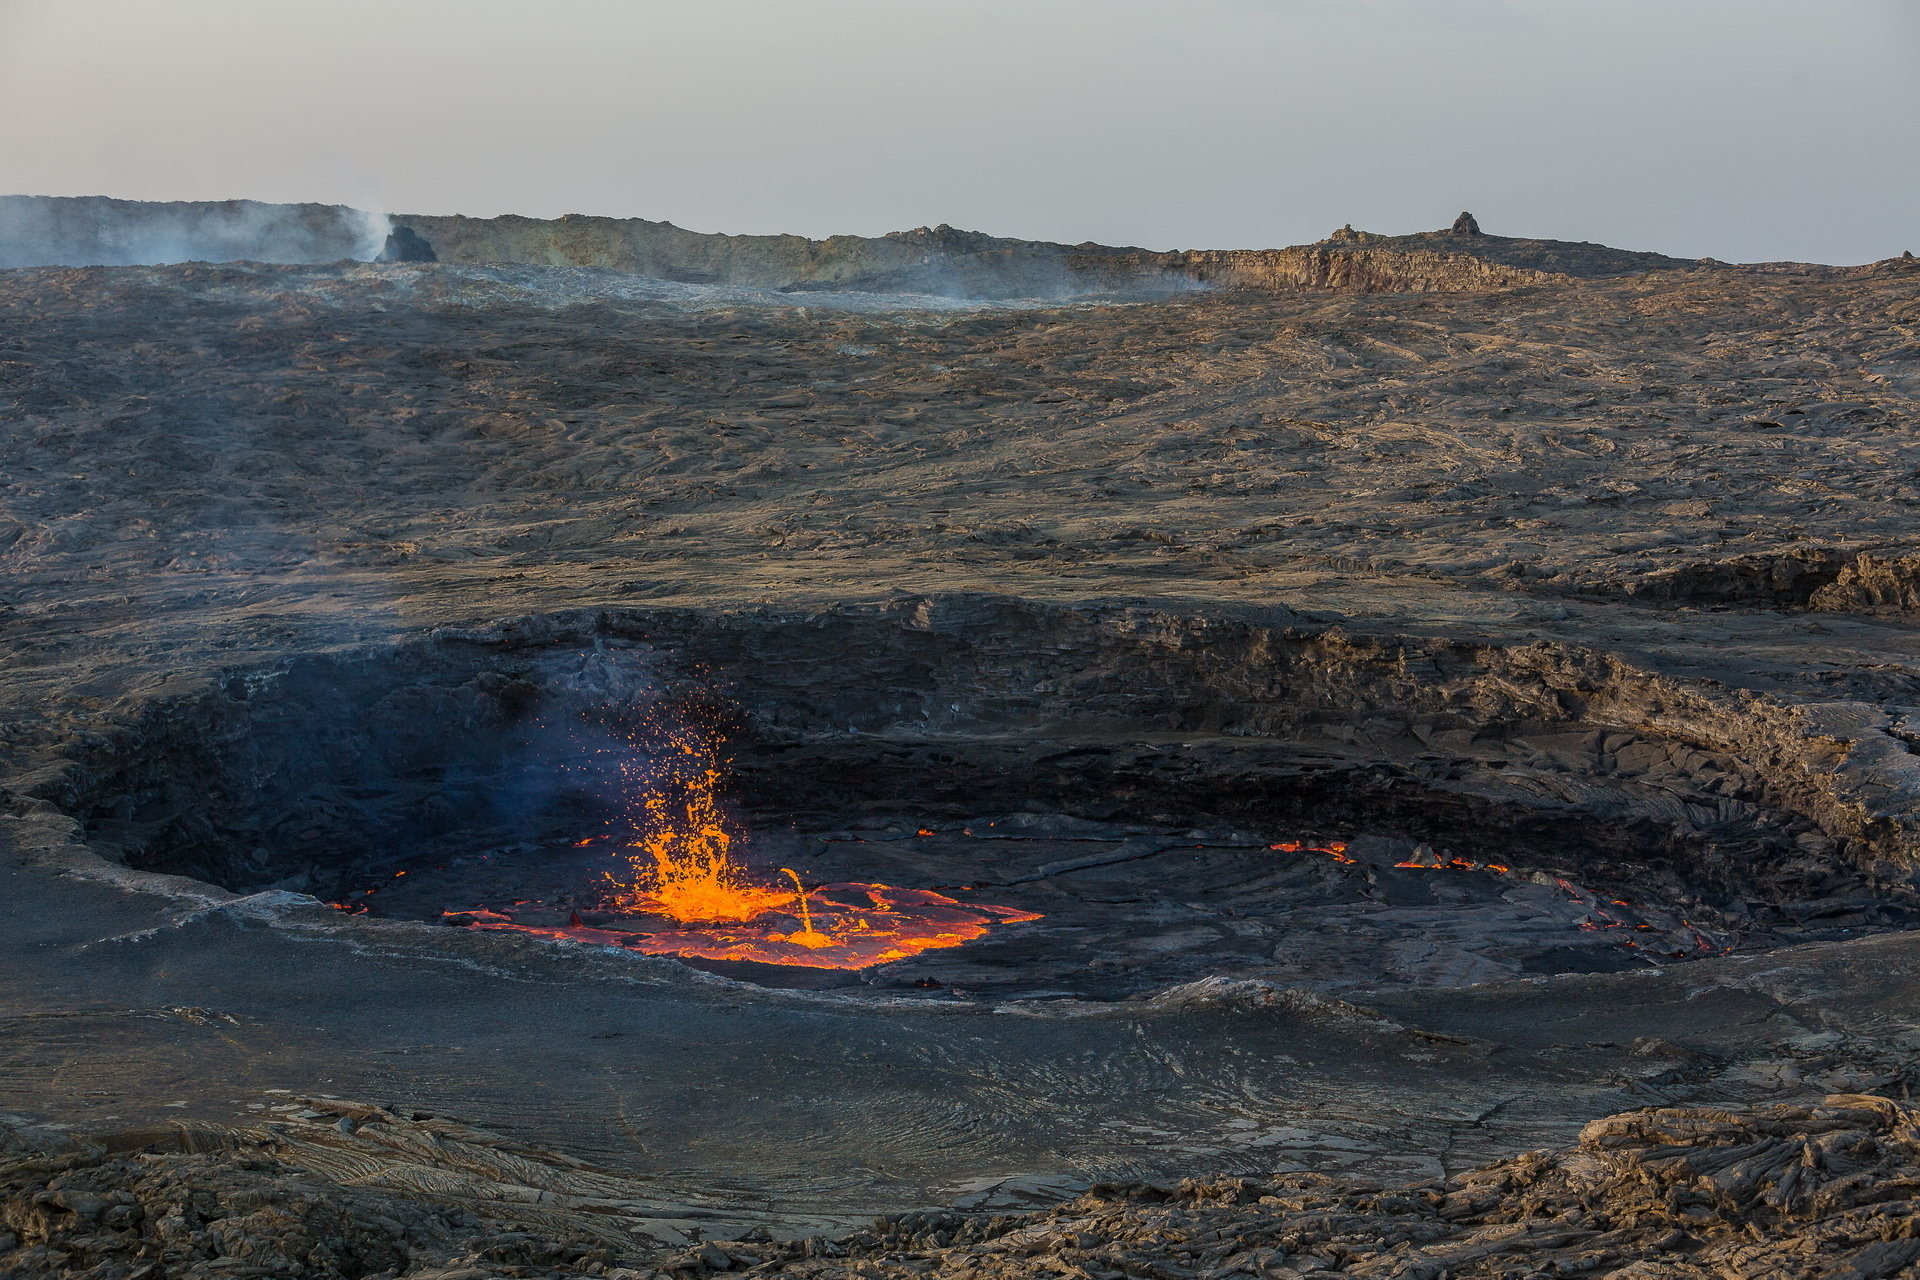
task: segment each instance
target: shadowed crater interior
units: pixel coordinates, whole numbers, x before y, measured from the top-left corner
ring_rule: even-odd
[[[923,998],[1114,998],[1215,974],[1337,989],[1391,985],[1461,985],[1518,975],[1613,970],[1908,925],[1910,891],[1875,884],[1858,852],[1817,826],[1809,784],[1767,752],[1765,727],[1710,699],[1676,709],[1676,693],[1583,651],[1346,634],[1281,615],[1201,615],[1137,606],[1051,607],[990,597],[945,597],[808,612],[581,612],[436,635],[405,646],[311,655],[154,700],[116,729],[80,745],[56,795],[108,858],[245,892],[284,889],[337,905],[343,928],[380,927],[381,918],[503,929],[659,953],[673,924],[617,905],[619,887],[635,883],[646,790],[682,725],[716,747],[716,800],[747,883],[788,895],[768,917],[788,937],[805,925],[832,940],[852,936],[882,887],[984,919],[976,934],[897,957],[876,947],[835,968],[830,947],[744,959],[718,944],[683,961],[772,985],[871,987]]]

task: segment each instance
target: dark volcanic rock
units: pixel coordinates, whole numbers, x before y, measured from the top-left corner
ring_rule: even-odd
[[[1706,263],[1649,252],[1624,250],[1594,243],[1498,236],[1485,233],[1471,213],[1463,213],[1450,227],[1441,230],[1393,236],[1343,228],[1316,245],[1281,251],[1247,251],[1249,255],[1272,252],[1297,253],[1307,248],[1335,249],[1411,258],[1425,254],[1476,260],[1514,273],[1506,283],[1525,283],[1522,273],[1543,273],[1553,276],[1594,279],[1636,275],[1648,272],[1701,268]],[[1468,275],[1457,275],[1457,282],[1437,287],[1450,291],[1469,291]]]
[[[389,234],[384,246],[374,261],[385,262],[435,262],[437,257],[431,245],[423,238],[410,228],[398,227]]]
[[[186,1280],[237,1275],[356,1279],[376,1274],[438,1280],[603,1275],[622,1264],[675,1280],[721,1273],[814,1280],[924,1280],[928,1277],[1236,1277],[1283,1280],[1306,1276],[1505,1278],[1543,1275],[1834,1280],[1911,1275],[1920,1255],[1910,1191],[1920,1177],[1920,1114],[1881,1095],[1833,1095],[1814,1105],[1746,1109],[1660,1108],[1614,1115],[1587,1124],[1573,1148],[1534,1151],[1420,1185],[1391,1185],[1318,1174],[1146,1183],[1107,1183],[1044,1213],[990,1217],[937,1211],[888,1216],[847,1237],[703,1242],[677,1252],[491,1225],[423,1184],[416,1192],[346,1185],[247,1149],[195,1154],[67,1154],[0,1162],[0,1275],[69,1280],[119,1280],[162,1275]],[[557,1203],[588,1199],[557,1187],[544,1198]],[[381,1173],[363,1165],[354,1180],[380,1183]]]
[[[114,1133],[99,1142],[0,1126],[0,1277],[112,1280],[271,1276],[316,1280],[355,1280],[378,1275],[558,1276],[601,1275],[614,1263],[664,1252],[633,1211],[648,1189],[568,1159],[420,1112],[314,1097],[276,1105],[272,1123],[253,1128],[177,1125]]]
[[[712,1254],[733,1260],[748,1250],[774,1258],[746,1268],[750,1274],[828,1280],[917,1280],[930,1275],[1005,1276],[1265,1277],[1278,1280],[1320,1273],[1378,1278],[1604,1275],[1624,1279],[1909,1277],[1920,1254],[1910,1191],[1920,1174],[1920,1115],[1884,1096],[1838,1095],[1812,1106],[1777,1106],[1745,1111],[1673,1107],[1610,1116],[1587,1125],[1576,1148],[1532,1152],[1421,1186],[1370,1185],[1319,1175],[1103,1186],[1042,1215],[984,1221],[928,1213],[883,1220],[872,1231],[832,1244],[716,1246],[662,1263],[678,1277],[712,1271]]]

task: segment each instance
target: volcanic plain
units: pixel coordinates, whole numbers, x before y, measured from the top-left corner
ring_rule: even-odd
[[[1344,230],[1297,250],[1174,254],[992,240],[940,228],[872,241],[697,236],[658,223],[393,218],[386,261],[56,265],[0,269],[0,1155],[0,1274],[134,1277],[625,1275],[1235,1277],[1575,1274],[1639,1276],[1911,1274],[1912,1066],[1920,1038],[1920,538],[1920,264],[1737,265],[1453,230],[1399,238]],[[601,927],[585,861],[622,810],[598,731],[641,712],[711,722],[747,862],[815,884],[886,883],[1013,911],[983,938],[861,968],[640,954]],[[514,909],[547,933],[479,927]]]

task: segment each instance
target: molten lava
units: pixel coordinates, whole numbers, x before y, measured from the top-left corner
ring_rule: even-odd
[[[716,799],[721,773],[713,744],[691,729],[667,730],[663,750],[650,758],[624,761],[621,773],[638,785],[636,822],[639,837],[631,847],[638,851],[627,859],[635,876],[628,882],[615,881],[608,905],[618,909],[662,916],[681,923],[740,923],[753,920],[792,900],[784,890],[752,884],[731,854],[736,839]]]
[[[715,960],[741,960],[810,967],[856,969],[901,960],[928,950],[952,947],[986,936],[994,925],[1041,919],[1040,914],[1007,907],[965,903],[933,890],[900,888],[877,884],[849,882],[819,886],[810,892],[827,917],[828,933],[813,932],[809,920],[800,920],[801,928],[790,932],[759,927],[690,929],[639,936],[623,944],[648,954],[671,954]]]
[[[784,935],[775,934],[769,935],[771,941],[781,941],[813,949],[829,947],[837,943],[831,935],[819,932],[814,927],[806,890],[795,871],[790,868],[782,868],[783,873],[793,880],[801,916],[802,928],[798,931]]]
[[[564,925],[546,903],[515,903],[513,910],[479,908],[443,914],[472,927],[618,946],[647,954],[839,969],[864,968],[983,938],[995,924],[1041,919],[1038,914],[1008,907],[963,903],[938,891],[853,882],[807,887],[794,869],[780,869],[793,888],[757,882],[734,853],[746,843],[718,800],[724,773],[714,741],[695,729],[653,725],[647,746],[622,762],[621,774],[630,787],[632,835],[623,852],[624,870],[607,876],[599,910],[567,913]],[[573,847],[596,843],[592,836]]]
[[[810,908],[798,918],[772,912],[752,922],[642,932],[644,921],[620,919],[591,925],[575,913],[564,923],[533,923],[519,917],[545,915],[538,903],[522,914],[477,907],[443,915],[478,930],[502,931],[626,948],[640,953],[832,969],[860,969],[904,959],[928,950],[952,947],[986,936],[993,925],[1038,920],[1041,915],[1013,908],[961,902],[937,891],[852,882],[820,886],[804,894],[823,906],[830,932],[814,926]]]

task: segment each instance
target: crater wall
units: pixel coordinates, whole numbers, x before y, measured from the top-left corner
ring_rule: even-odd
[[[316,655],[151,704],[137,719],[74,749],[71,765],[37,791],[86,821],[104,847],[129,863],[227,883],[260,882],[323,845],[349,859],[383,841],[434,838],[462,825],[537,824],[597,802],[592,777],[553,764],[582,751],[540,729],[541,715],[558,709],[699,703],[726,725],[743,800],[761,810],[832,817],[875,808],[966,817],[989,804],[1070,812],[1096,819],[1372,824],[1423,837],[1563,848],[1569,869],[1589,858],[1680,865],[1701,882],[1770,878],[1782,890],[1816,897],[1857,876],[1905,878],[1915,861],[1912,823],[1874,805],[1885,778],[1912,760],[1887,733],[1754,697],[1649,676],[1612,657],[1566,648],[1364,636],[1248,617],[1177,614],[1135,606],[1050,607],[993,597],[949,597],[810,613],[598,612],[544,616],[377,651]]]

